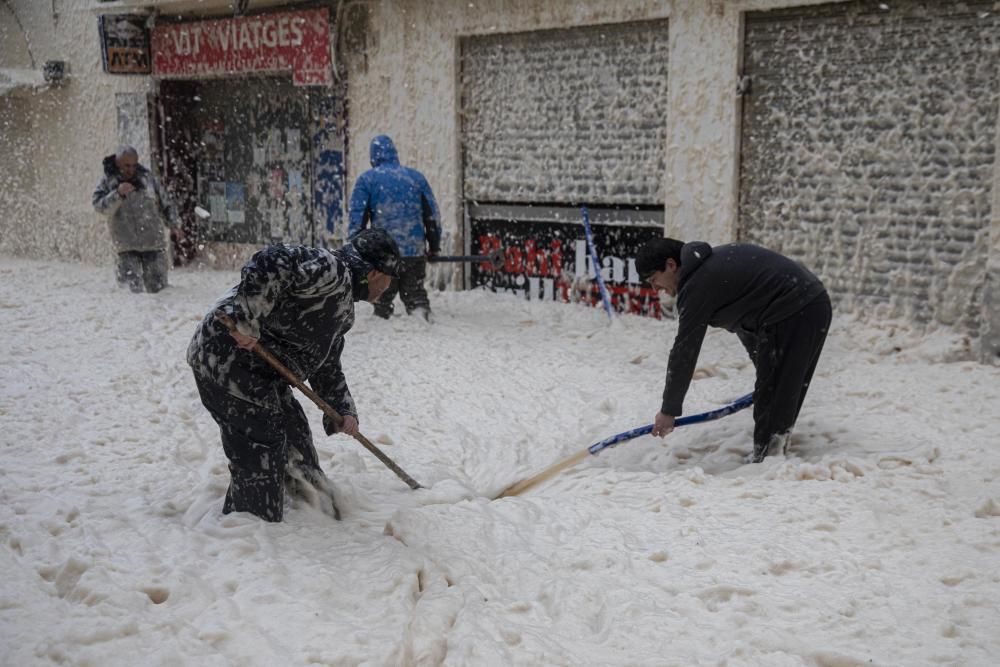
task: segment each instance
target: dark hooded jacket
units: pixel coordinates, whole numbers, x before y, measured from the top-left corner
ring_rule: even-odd
[[[178,223],[177,212],[172,202],[149,170],[142,165],[138,165],[135,177],[130,181],[136,190],[124,198],[117,193],[118,186],[125,180],[118,171],[115,155],[108,155],[103,160],[103,175],[92,196],[92,204],[97,212],[109,218],[109,230],[115,252],[136,251],[152,251],[165,249],[166,244],[163,226],[176,227]]]
[[[232,317],[241,333],[258,338],[260,343],[342,415],[358,415],[341,366],[344,337],[355,321],[354,302],[367,296],[366,274],[373,268],[347,246],[347,251],[284,245],[274,245],[256,253],[242,270],[241,279],[210,311],[199,326],[188,348],[187,360],[196,374],[226,389],[231,395],[260,404],[258,397],[268,392],[240,390],[250,383],[287,383],[269,365],[253,353],[239,348],[227,329],[213,315],[218,308]],[[272,409],[280,410],[279,399],[275,394]],[[323,419],[329,433],[329,420]]]
[[[358,178],[350,199],[348,232],[350,236],[369,225],[385,229],[395,240],[403,257],[423,257],[429,250],[436,254],[440,248],[440,214],[432,191],[424,175],[415,169],[400,165],[396,149],[390,137],[381,134],[373,139],[370,146],[370,159],[373,168],[365,172]]]
[[[826,292],[822,282],[801,264],[776,252],[751,244],[730,244],[713,247],[703,241],[684,244],[681,253],[681,266],[677,293],[678,329],[670,355],[661,411],[674,417],[682,415],[683,401],[690,384],[708,326],[718,327],[736,333],[749,351],[761,330],[793,316]]]

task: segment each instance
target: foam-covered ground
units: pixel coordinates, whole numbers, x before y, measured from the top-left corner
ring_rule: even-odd
[[[674,322],[625,317],[609,326],[602,311],[475,292],[431,293],[437,320],[432,327],[408,316],[378,321],[362,303],[343,360],[365,434],[428,489],[412,491],[351,438],[321,436],[320,413],[305,400],[324,468],[339,489],[342,523],[291,500],[282,525],[220,512],[228,476],[216,426],[198,400],[183,354],[198,319],[238,276],[235,272],[174,271],[167,292],[135,296],[114,287],[110,269],[0,258],[0,663],[12,665],[820,665],[996,665],[1000,646],[1000,369],[960,360],[962,339],[942,333],[920,338],[904,327],[863,325],[838,315],[787,456],[743,466],[752,433],[750,411],[676,431],[664,440],[642,437],[591,458],[518,497],[491,500],[500,490],[610,435],[650,422],[658,406]],[[710,409],[752,390],[753,372],[735,336],[710,332],[685,406],[688,413]]]

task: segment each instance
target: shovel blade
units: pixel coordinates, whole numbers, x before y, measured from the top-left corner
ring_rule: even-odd
[[[553,477],[564,470],[577,464],[590,455],[589,449],[586,449],[551,466],[540,473],[532,477],[514,484],[504,489],[495,499],[514,496],[519,494]]]

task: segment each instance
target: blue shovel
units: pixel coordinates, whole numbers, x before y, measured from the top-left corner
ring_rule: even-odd
[[[502,498],[516,495],[552,477],[558,473],[582,461],[589,455],[595,455],[604,449],[612,447],[621,442],[651,433],[653,425],[647,424],[609,437],[596,443],[572,456],[552,466],[535,476],[507,487],[496,498]],[[749,407],[753,402],[753,394],[749,393],[728,404],[714,410],[684,417],[677,418],[674,423],[674,428],[682,426],[715,420]]]

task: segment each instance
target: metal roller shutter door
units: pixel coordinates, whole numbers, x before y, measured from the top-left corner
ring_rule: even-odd
[[[520,203],[663,204],[668,48],[667,21],[652,21],[466,38],[463,42],[462,81],[464,196],[470,201]]]
[[[844,308],[924,322],[941,321],[976,335],[981,326],[1000,95],[1000,14],[992,1],[978,2],[854,2],[748,14],[745,21],[744,74],[750,77],[751,91],[743,100],[739,227],[742,239],[780,249],[816,268]]]

